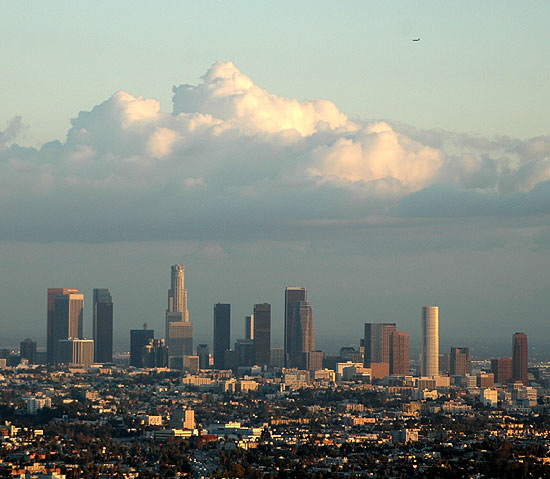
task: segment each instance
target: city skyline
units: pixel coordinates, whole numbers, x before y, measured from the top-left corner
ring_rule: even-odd
[[[73,284],[88,296],[97,285],[108,287],[117,303],[116,347],[129,343],[124,331],[148,321],[156,331],[163,331],[166,273],[163,265],[184,262],[189,272],[189,309],[202,343],[212,338],[211,309],[219,301],[231,303],[234,319],[247,315],[258,300],[271,303],[274,325],[285,315],[278,291],[286,285],[308,285],[315,314],[318,346],[325,349],[330,342],[355,342],[344,332],[359,330],[364,322],[398,322],[411,336],[411,349],[418,349],[417,307],[438,303],[445,316],[444,343],[449,337],[464,345],[483,337],[504,345],[520,319],[534,351],[550,350],[548,274],[550,267],[550,118],[548,112],[550,63],[543,51],[550,37],[545,21],[550,4],[511,1],[502,9],[493,1],[465,8],[449,3],[410,5],[352,1],[353,9],[327,2],[295,5],[288,3],[223,5],[171,3],[168,9],[123,0],[115,5],[61,5],[54,16],[42,3],[31,1],[32,9],[7,1],[0,19],[6,39],[1,45],[5,88],[0,93],[0,323],[5,343],[15,346],[31,332],[42,345],[44,287]],[[85,337],[93,337],[90,322],[92,302],[84,304]],[[272,339],[283,345],[278,331]]]

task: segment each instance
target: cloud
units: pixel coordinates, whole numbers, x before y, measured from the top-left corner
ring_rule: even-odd
[[[0,239],[99,241],[138,239],[194,239],[214,242],[224,237],[260,237],[276,240],[298,227],[342,224],[361,225],[373,218],[548,215],[550,202],[550,137],[539,137],[524,141],[506,137],[485,138],[447,131],[423,130],[390,121],[352,121],[330,101],[286,99],[262,89],[229,62],[217,62],[206,73],[199,84],[173,87],[173,112],[163,112],[158,101],[120,91],[89,111],[82,111],[73,120],[65,141],[45,143],[40,149],[22,148],[13,142],[23,125],[17,117],[0,134]]]

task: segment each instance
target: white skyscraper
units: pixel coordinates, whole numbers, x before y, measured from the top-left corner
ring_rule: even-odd
[[[168,347],[169,363],[170,367],[179,369],[183,369],[183,356],[193,355],[193,324],[189,320],[189,312],[187,308],[187,291],[185,288],[185,267],[182,265],[173,265],[171,268],[171,287],[168,293],[168,308],[166,312],[166,342]]]
[[[425,376],[430,377],[439,375],[439,310],[438,306],[426,306],[422,308],[421,363],[421,376]]]

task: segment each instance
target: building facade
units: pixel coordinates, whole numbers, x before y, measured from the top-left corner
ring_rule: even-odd
[[[78,293],[78,289],[70,288],[48,288],[47,291],[47,363],[51,365],[55,364],[55,355],[57,347],[57,340],[66,338],[57,338],[54,329],[55,305],[55,299],[57,295],[75,294]]]
[[[439,308],[436,306],[426,306],[422,308],[421,349],[421,376],[426,376],[430,377],[439,375]]]
[[[219,369],[224,369],[224,357],[225,351],[230,349],[231,345],[230,340],[230,332],[231,334],[230,321],[231,311],[230,304],[217,303],[214,307],[213,341],[213,350],[214,368]]]
[[[59,352],[59,342],[63,340],[72,339],[83,339],[83,316],[84,294],[71,293],[63,294],[55,294],[54,301],[52,337],[53,355],[54,364],[61,362]]]
[[[95,362],[102,363],[112,362],[113,358],[113,304],[111,295],[108,289],[102,288],[93,290],[93,334],[95,353]]]
[[[528,347],[527,334],[520,332],[518,332],[513,335],[513,344],[512,367],[512,374],[514,381],[521,381],[524,385],[528,385]]]
[[[409,375],[410,357],[410,338],[408,333],[404,332],[393,332],[390,337],[390,367],[389,371],[391,375],[398,375],[402,376]]]
[[[462,376],[471,374],[471,359],[470,355],[469,348],[465,347],[451,347],[451,350],[449,358],[449,372],[451,376],[460,375]]]
[[[268,303],[254,304],[254,356],[256,365],[265,366],[270,366],[271,335],[271,305]]]
[[[373,363],[385,363],[390,364],[390,343],[391,335],[396,332],[396,323],[364,323],[364,357],[363,362],[365,367],[370,368]]]
[[[285,288],[284,343],[284,347],[285,365],[290,368],[292,363],[297,360],[296,353],[294,349],[297,343],[296,337],[298,333],[295,316],[296,306],[298,302],[307,300],[307,289],[303,287],[290,286]]]
[[[166,341],[168,349],[169,362],[169,367],[179,369],[183,369],[183,356],[189,355],[193,355],[193,324],[189,319],[189,313],[187,305],[187,291],[185,288],[185,266],[176,264],[171,267],[171,287],[168,293],[168,308],[166,312]]]
[[[144,328],[140,330],[130,330],[130,366],[141,368],[143,367],[143,362],[142,355],[143,349],[154,337],[154,330],[147,329],[147,324],[144,324]]]

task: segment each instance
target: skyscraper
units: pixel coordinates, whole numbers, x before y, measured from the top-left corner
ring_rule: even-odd
[[[393,332],[390,336],[390,374],[403,376],[409,374],[410,352],[410,341],[409,334],[405,332]]]
[[[254,316],[252,313],[251,315],[245,316],[245,338],[243,339],[250,340],[254,339]]]
[[[58,345],[58,351],[57,353],[58,357],[57,362],[66,364],[81,365],[87,367],[94,363],[94,341],[89,339],[82,339],[71,338],[67,339],[59,340]]]
[[[55,297],[59,294],[69,294],[78,293],[78,289],[62,288],[48,288],[47,291],[47,364],[55,364],[55,352],[57,344],[56,344],[59,338],[56,339],[54,335],[54,325],[55,303]]]
[[[59,352],[59,341],[69,339],[83,339],[83,311],[84,295],[76,293],[62,293],[54,295],[54,302],[51,340],[54,365],[60,361]]]
[[[189,320],[189,312],[187,308],[187,291],[185,288],[185,267],[182,265],[173,265],[171,268],[171,287],[168,293],[168,308],[166,312],[166,339],[169,357],[169,367],[179,369],[183,369],[183,356],[188,355],[193,355],[193,324]]]
[[[130,331],[130,365],[139,368],[143,368],[143,349],[154,337],[154,331],[147,328],[146,322],[143,329],[133,330]]]
[[[271,330],[271,305],[268,303],[254,304],[254,348],[255,364],[262,366],[270,366],[270,358],[271,338],[270,334]]]
[[[93,332],[95,361],[101,363],[112,362],[113,358],[113,304],[111,295],[108,289],[93,289]]]
[[[28,338],[20,343],[20,355],[22,359],[27,359],[30,364],[36,364],[37,343]]]
[[[396,323],[364,323],[364,366],[370,368],[373,363],[387,363],[389,368],[390,360],[390,339],[392,334],[396,332]]]
[[[422,308],[421,360],[421,375],[430,377],[439,375],[439,308],[436,306],[426,306]]]
[[[449,370],[451,376],[460,375],[467,375],[471,374],[471,359],[468,347],[451,347],[449,362]]]
[[[224,360],[225,351],[230,349],[230,304],[217,303],[214,307],[213,347],[214,368],[219,369],[225,369]]]
[[[527,334],[520,332],[518,332],[513,335],[513,344],[512,367],[512,374],[514,381],[521,381],[524,385],[528,385],[528,347]]]
[[[507,383],[512,380],[512,358],[508,357],[503,357],[498,359],[491,359],[491,371],[494,375],[494,379],[496,383],[503,385]]]
[[[311,305],[309,301],[298,301],[295,305],[293,317],[293,332],[290,338],[291,355],[290,356],[290,367],[297,367],[303,369],[307,369],[307,354],[315,350],[315,340],[314,319]]]
[[[297,329],[294,315],[295,313],[296,304],[300,301],[307,301],[307,289],[304,287],[299,287],[289,286],[285,288],[285,306],[284,329],[284,347],[285,365],[290,366],[296,359],[296,352],[292,349],[297,343],[296,339]]]

